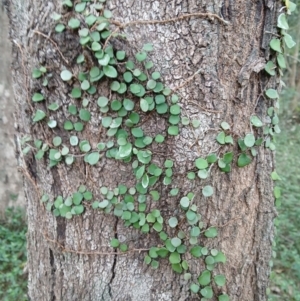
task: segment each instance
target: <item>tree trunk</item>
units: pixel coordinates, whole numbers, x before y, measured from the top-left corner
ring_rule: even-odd
[[[130,98],[137,102],[135,110],[140,112],[141,120],[139,124],[147,135],[153,137],[160,133],[167,137],[165,142],[160,144],[154,142],[148,148],[153,152],[152,161],[162,168],[166,159],[174,160],[172,184],[164,185],[162,176],[152,189],[160,193],[159,201],[153,202],[148,195],[146,214],[158,208],[164,220],[163,228],[170,238],[175,237],[180,229],[189,236],[191,226],[185,220],[185,212],[179,205],[181,198],[191,192],[195,195],[193,201],[201,215],[201,232],[213,226],[218,230],[217,238],[206,238],[202,233],[197,243],[203,247],[222,251],[227,257],[226,263],[216,265],[211,275],[225,274],[226,284],[220,288],[212,281],[213,301],[226,292],[232,301],[266,300],[272,250],[274,208],[273,189],[270,174],[273,168],[273,155],[267,148],[259,147],[252,163],[243,168],[237,167],[237,157],[241,153],[236,140],[253,131],[257,138],[262,135],[262,130],[250,127],[250,116],[255,115],[264,120],[269,102],[261,95],[269,79],[260,71],[269,55],[270,32],[275,31],[276,1],[222,1],[188,0],[168,1],[108,0],[106,5],[113,13],[113,20],[125,23],[137,20],[165,20],[192,13],[209,13],[219,15],[199,15],[161,23],[128,25],[120,30],[126,34],[126,39],[112,37],[109,42],[117,49],[126,51],[130,57],[147,43],[152,43],[155,49],[150,54],[154,66],[150,73],[156,70],[161,73],[162,81],[179,95],[182,115],[201,122],[200,127],[180,125],[180,135],[167,135],[168,119],[154,112],[144,114],[139,108],[139,99],[128,92],[119,98]],[[206,268],[205,257],[195,258],[188,251],[181,257],[188,262],[191,280],[184,280],[182,275],[173,271],[168,259],[159,259],[159,267],[154,269],[144,263],[145,250],[165,244],[150,222],[150,232],[146,235],[138,229],[124,226],[124,220],[111,213],[106,215],[101,209],[93,210],[90,201],[84,201],[85,212],[67,219],[46,210],[46,204],[51,204],[60,195],[65,199],[84,185],[93,193],[93,200],[104,200],[99,187],[107,187],[112,190],[121,184],[134,188],[137,182],[132,170],[132,164],[103,157],[96,165],[85,163],[78,147],[70,145],[69,137],[76,134],[80,140],[88,140],[94,150],[98,143],[116,139],[107,137],[106,130],[101,124],[101,118],[109,113],[101,113],[96,103],[99,96],[110,96],[109,80],[102,80],[94,95],[85,93],[92,116],[82,132],[66,131],[63,126],[66,119],[76,122],[77,118],[68,112],[68,105],[74,103],[81,107],[81,102],[71,97],[72,81],[61,81],[61,70],[67,69],[78,75],[79,68],[89,70],[87,62],[80,67],[76,63],[77,56],[84,51],[86,60],[90,50],[80,45],[77,30],[66,30],[61,34],[54,31],[55,23],[49,16],[55,11],[63,15],[62,23],[67,24],[69,19],[76,16],[72,9],[62,8],[57,0],[38,2],[31,0],[13,0],[10,6],[11,36],[13,43],[13,70],[14,88],[17,106],[16,121],[20,135],[18,152],[20,169],[23,173],[28,215],[28,248],[29,300],[96,300],[201,300],[200,295],[190,292],[190,286]],[[35,158],[37,150],[32,141],[39,139],[54,149],[52,138],[59,135],[72,154],[78,154],[74,163],[68,166],[63,161],[49,169],[48,151],[40,161]],[[194,161],[215,152],[220,158],[231,150],[235,154],[230,172],[221,172],[218,163],[210,164],[208,179],[187,179],[188,171],[198,171]],[[216,137],[222,130],[219,125],[225,120],[231,127],[226,133],[234,138],[234,145],[216,143]],[[43,86],[41,80],[31,78],[32,70],[41,66],[47,67],[48,85]],[[123,253],[109,244],[113,237],[128,245],[128,251]],[[26,156],[22,154],[21,138],[27,136],[33,139],[26,144],[33,146]],[[48,118],[34,123],[32,117],[37,109],[47,112]],[[30,99],[36,91],[44,95],[45,101],[34,102]],[[202,189],[210,184],[214,191],[212,196],[204,197]],[[168,219],[176,216],[180,223],[174,228],[169,227]],[[57,126],[51,129],[46,123],[50,115],[57,121]],[[51,111],[46,107],[55,101],[61,107],[56,111]],[[170,188],[179,188],[178,196],[170,196]],[[49,195],[48,203],[40,202],[43,195]],[[189,238],[183,238],[190,251]],[[272,79],[267,85],[275,85]]]

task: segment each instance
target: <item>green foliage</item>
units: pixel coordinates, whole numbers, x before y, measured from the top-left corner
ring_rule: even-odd
[[[6,209],[4,218],[0,221],[0,235],[1,239],[0,250],[0,298],[2,301],[21,300],[27,300],[27,278],[23,271],[26,264],[26,235],[27,227],[24,218],[24,213],[19,209],[10,208]]]
[[[61,15],[55,12],[51,16],[56,23],[55,30],[58,33],[65,31],[78,36],[79,42],[97,64],[87,67],[85,54],[80,53],[76,60],[78,67],[70,70],[59,70],[62,85],[72,86],[70,92],[71,102],[66,110],[70,116],[63,122],[64,136],[58,129],[55,112],[63,108],[64,104],[50,103],[40,91],[34,91],[32,98],[33,105],[42,102],[47,104],[51,115],[37,108],[32,122],[42,122],[46,119],[48,125],[54,133],[51,146],[42,141],[35,143],[36,149],[35,158],[42,159],[47,152],[48,168],[63,164],[72,165],[76,157],[93,167],[98,165],[102,157],[121,161],[125,164],[130,164],[136,181],[133,188],[121,184],[116,187],[100,187],[101,196],[99,200],[94,199],[93,193],[82,185],[69,196],[53,196],[43,195],[41,201],[54,216],[70,219],[85,212],[86,207],[112,214],[123,221],[125,226],[131,226],[145,234],[155,232],[162,242],[158,247],[151,247],[144,261],[154,269],[159,268],[159,258],[167,258],[174,272],[183,274],[187,282],[192,278],[185,256],[187,252],[202,261],[206,268],[198,276],[198,284],[190,283],[190,290],[206,301],[214,296],[211,285],[223,286],[226,282],[225,276],[212,273],[216,265],[226,262],[225,254],[217,250],[197,245],[218,235],[218,228],[208,226],[205,230],[192,191],[186,195],[181,194],[178,188],[172,188],[173,180],[173,169],[176,164],[172,158],[167,158],[161,167],[152,157],[156,154],[154,145],[160,144],[180,134],[182,126],[199,127],[202,121],[181,116],[182,105],[178,95],[164,85],[161,72],[151,69],[155,66],[149,59],[149,52],[153,50],[153,45],[148,43],[143,46],[130,58],[123,49],[114,49],[109,40],[116,37],[110,32],[110,19],[113,13],[104,7],[105,0],[93,4],[86,1],[73,4],[70,0],[64,0],[63,5],[76,12],[67,22],[67,26],[60,23]],[[268,111],[272,124],[264,124],[259,116],[252,116],[249,121],[252,130],[235,140],[230,124],[225,121],[220,123],[221,130],[216,136],[216,141],[220,146],[220,152],[201,157],[195,158],[194,169],[186,173],[189,180],[198,182],[208,178],[202,188],[202,198],[213,197],[214,189],[209,182],[210,170],[215,163],[221,172],[230,172],[233,164],[239,167],[244,167],[251,163],[257,152],[256,148],[264,143],[265,147],[274,150],[273,135],[279,132],[276,102]],[[278,67],[272,59],[266,65],[265,70],[271,77],[286,67],[282,53],[286,47],[293,46],[292,38],[285,32],[289,28],[284,11],[278,17],[278,26],[282,31],[283,39],[273,38],[270,42],[270,47],[274,51]],[[175,211],[173,216],[165,216],[155,205],[161,201],[161,196],[155,185],[158,181],[170,188],[169,196],[177,200],[179,210]],[[150,114],[165,120],[166,131],[152,136],[146,134],[143,127],[144,122]],[[85,125],[100,120],[105,137],[95,145],[85,137]],[[120,243],[117,238],[111,238],[110,247],[126,252],[128,248],[127,243]],[[92,95],[96,93],[100,85],[107,84],[108,93],[93,101]],[[277,91],[271,87],[264,91],[265,95],[275,102],[279,96]],[[31,73],[34,79],[41,80],[47,71],[43,66]],[[274,194],[277,202],[281,196],[279,188],[275,187]],[[265,137],[257,137],[256,129],[262,127]],[[230,300],[225,293],[216,297],[221,301]],[[191,228],[185,232],[179,227],[183,222]],[[30,145],[26,145],[22,152],[27,153],[34,148]],[[92,4],[100,15],[91,13],[89,9]],[[237,145],[241,151],[236,152]],[[82,132],[78,137],[76,132]],[[277,179],[278,175],[272,174]]]
[[[282,196],[276,200],[277,209],[279,214],[275,222],[277,233],[274,246],[274,256],[277,255],[273,260],[274,263],[271,275],[271,283],[269,287],[270,292],[269,297],[269,301],[277,301],[281,300],[300,301],[300,252],[299,217],[300,212],[299,201],[300,190],[299,185],[300,178],[299,173],[299,165],[297,159],[299,153],[300,141],[300,128],[299,124],[294,124],[290,120],[284,116],[281,118],[285,121],[282,128],[282,133],[276,137],[277,145],[277,157],[276,172],[272,172],[272,177],[276,182],[276,186],[280,187]],[[281,207],[281,200],[284,200],[284,202]],[[278,175],[280,173],[280,180]]]

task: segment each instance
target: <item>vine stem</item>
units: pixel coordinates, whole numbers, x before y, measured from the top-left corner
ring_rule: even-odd
[[[56,240],[48,238],[50,237],[44,232],[42,234],[43,236],[47,241],[52,243],[58,246],[62,251],[63,252],[79,254],[86,255],[128,255],[128,253],[137,252],[145,252],[151,250],[149,249],[132,249],[125,252],[104,252],[96,251],[82,250],[80,251],[67,248],[66,248],[60,243]]]
[[[109,21],[115,25],[122,29],[130,26],[139,25],[146,25],[165,24],[175,22],[193,17],[202,17],[213,18],[217,19],[223,23],[227,25],[231,23],[230,22],[225,20],[216,14],[210,13],[191,13],[189,14],[185,14],[181,15],[181,16],[163,20],[141,20],[131,21],[126,23],[122,23],[118,21],[114,20]]]

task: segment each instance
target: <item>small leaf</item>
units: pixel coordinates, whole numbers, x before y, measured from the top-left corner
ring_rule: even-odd
[[[72,77],[72,73],[68,70],[63,70],[60,75],[63,81],[69,81]]]
[[[253,134],[251,133],[250,133],[246,135],[244,139],[244,143],[247,147],[251,147],[254,146],[255,142],[255,138]]]
[[[204,286],[208,285],[211,281],[211,272],[207,270],[206,270],[202,272],[198,279],[199,284],[203,286]]]
[[[48,107],[49,110],[56,111],[59,107],[60,106],[56,103],[51,103]]]
[[[223,293],[222,295],[218,296],[218,301],[230,301],[230,299],[228,295]]]
[[[289,26],[287,22],[285,13],[281,13],[278,18],[277,23],[277,27],[287,30],[289,29]]]
[[[112,239],[110,243],[111,247],[115,248],[119,247],[119,243],[120,244],[118,239],[114,238],[115,239]]]
[[[39,102],[43,100],[44,100],[44,96],[42,94],[38,93],[34,93],[32,97],[32,101],[35,102]]]
[[[251,163],[252,160],[251,159],[247,154],[243,153],[239,156],[237,164],[239,167],[243,167]]]
[[[276,67],[272,61],[268,61],[266,65],[265,66],[265,71],[271,75],[272,76],[273,76],[277,73],[275,73],[275,69]]]
[[[141,98],[140,101],[140,105],[141,109],[143,112],[147,112],[149,109],[149,105],[147,101],[148,100],[146,100],[143,98]]]
[[[224,286],[226,282],[226,279],[224,275],[216,275],[215,277],[214,275],[214,280],[217,285],[220,286]]]
[[[273,89],[269,88],[271,89],[266,90],[266,94],[269,98],[274,99],[279,98],[279,96],[277,90]]]
[[[209,238],[213,238],[217,236],[218,233],[216,228],[215,227],[211,227],[207,229],[204,233],[205,236]]]
[[[179,253],[175,252],[174,252],[169,256],[169,260],[171,264],[177,264],[181,262],[181,258]]]
[[[177,226],[178,222],[177,218],[175,217],[171,217],[168,222],[168,223],[171,228],[175,228]]]
[[[89,154],[87,158],[87,162],[91,165],[94,165],[99,161],[100,157],[99,153],[97,152],[93,152]]]
[[[296,43],[290,35],[285,33],[283,38],[285,43],[288,48],[293,48],[296,44]]]
[[[274,188],[274,196],[276,199],[281,197],[281,191],[280,187],[276,186]]]
[[[37,122],[45,118],[46,116],[45,112],[41,110],[38,109],[35,113],[34,118],[33,116],[33,121],[36,122]]]
[[[270,47],[274,50],[280,53],[282,53],[281,47],[281,43],[279,39],[273,38],[270,42]]]
[[[283,56],[284,55],[279,53],[277,56],[277,60],[278,64],[281,69],[286,69],[286,64],[285,57]]]
[[[195,294],[197,294],[199,292],[200,288],[198,285],[193,283],[192,285],[191,283],[190,290]],[[186,278],[185,280],[187,280]]]
[[[197,160],[196,158],[195,165],[198,169],[206,169],[208,167],[208,163],[207,160],[206,160],[202,158],[198,158]]]
[[[79,27],[80,26],[80,22],[79,20],[75,18],[71,18],[68,22],[68,26],[73,29],[75,29]]]
[[[209,185],[205,186],[202,190],[202,194],[206,197],[209,197],[213,195],[213,187]]]
[[[221,125],[222,129],[225,130],[229,130],[230,128],[229,124],[226,122],[222,122]]]
[[[89,111],[85,109],[81,109],[79,113],[79,116],[81,120],[85,121],[89,121],[91,119],[91,115]]]
[[[111,78],[116,78],[118,75],[117,71],[113,66],[107,65],[109,66],[104,66],[103,69],[104,74],[108,77]]]
[[[224,143],[225,145],[225,133],[224,132],[220,132],[217,136],[216,139],[218,143],[223,145]]]
[[[263,124],[261,120],[256,116],[251,116],[251,120],[250,118],[252,124],[257,127],[259,127],[263,126]]]

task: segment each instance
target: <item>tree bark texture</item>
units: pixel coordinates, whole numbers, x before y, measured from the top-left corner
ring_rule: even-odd
[[[194,168],[194,160],[217,150],[221,155],[233,148],[235,153],[239,152],[237,146],[220,148],[215,139],[222,121],[230,123],[234,139],[251,132],[249,116],[255,114],[264,120],[269,103],[262,95],[262,88],[267,84],[267,78],[259,72],[270,54],[268,46],[274,26],[280,2],[257,0],[232,1],[180,0],[161,1],[147,0],[108,0],[107,7],[113,11],[113,19],[123,22],[137,20],[163,20],[189,13],[208,12],[221,16],[230,24],[226,24],[214,18],[197,17],[161,24],[128,26],[125,30],[127,41],[117,47],[140,49],[144,43],[154,43],[154,50],[151,56],[157,70],[161,72],[164,82],[172,88],[180,87],[189,77],[195,76],[178,91],[184,116],[201,120],[200,128],[183,127],[178,137],[168,138],[166,144],[154,147],[154,161],[161,165],[166,158],[174,158],[176,175],[171,187],[180,187],[181,197],[191,191],[195,193],[194,201],[198,206],[205,226],[219,226],[219,236],[213,239],[204,239],[199,244],[222,250],[227,255],[227,263],[218,266],[217,271],[226,275],[227,282],[223,288],[213,287],[216,296],[225,291],[233,301],[266,301],[266,289],[268,285],[273,234],[274,202],[270,174],[273,169],[273,154],[261,146],[252,163],[244,168],[239,168],[234,164],[231,173],[223,173],[214,165],[207,180],[190,181],[186,177],[187,171]],[[46,192],[52,198],[61,195],[65,197],[75,192],[82,183],[94,192],[95,198],[100,198],[99,187],[106,186],[112,189],[121,183],[131,186],[136,184],[130,165],[103,158],[94,166],[87,166],[80,157],[71,167],[62,164],[47,170],[47,158],[37,161],[32,153],[24,157],[18,148],[20,168],[23,172],[28,214],[28,250],[29,294],[30,300],[52,301],[57,300],[87,301],[148,300],[198,300],[197,296],[190,292],[188,283],[172,270],[166,259],[161,261],[158,269],[154,270],[143,263],[145,252],[130,252],[123,255],[93,255],[64,252],[55,240],[64,248],[83,252],[90,251],[112,252],[109,241],[113,236],[129,244],[129,249],[145,249],[158,245],[160,241],[156,232],[145,235],[136,230],[124,227],[122,221],[111,215],[87,208],[84,214],[69,220],[54,217],[40,201],[41,195]],[[31,0],[13,0],[9,8],[11,23],[11,37],[13,44],[13,83],[17,105],[16,125],[21,137],[27,135],[51,143],[53,137],[59,134],[68,145],[69,133],[63,130],[62,124],[69,115],[67,105],[73,101],[69,95],[71,87],[60,79],[59,73],[65,68],[76,70],[76,58],[82,49],[75,35],[68,33],[58,34],[54,32],[54,23],[50,16],[53,11],[61,12],[60,1],[52,0],[38,2]],[[31,95],[38,89],[42,89],[49,102],[57,101],[64,108],[56,113],[59,126],[52,130],[44,123],[32,123],[32,108]],[[95,95],[89,96],[92,121],[78,137],[88,139],[94,148],[100,141],[106,141],[105,131],[101,126],[101,114],[97,108],[95,99],[105,92],[105,87]],[[182,214],[178,204],[180,199],[168,196],[169,189],[160,182],[156,188],[161,192],[161,198],[156,206],[162,211],[166,222],[170,216]],[[142,126],[145,132],[151,136],[166,131],[166,122],[154,114]],[[44,65],[53,75],[47,88],[43,87],[30,77],[33,68]],[[186,256],[193,275],[198,275],[204,268],[203,261]],[[215,193],[210,199],[203,197],[201,191],[206,184],[213,185]],[[171,236],[176,234],[175,230],[168,228],[168,232]],[[47,110],[43,103],[36,106]],[[60,51],[68,62],[61,58]]]

